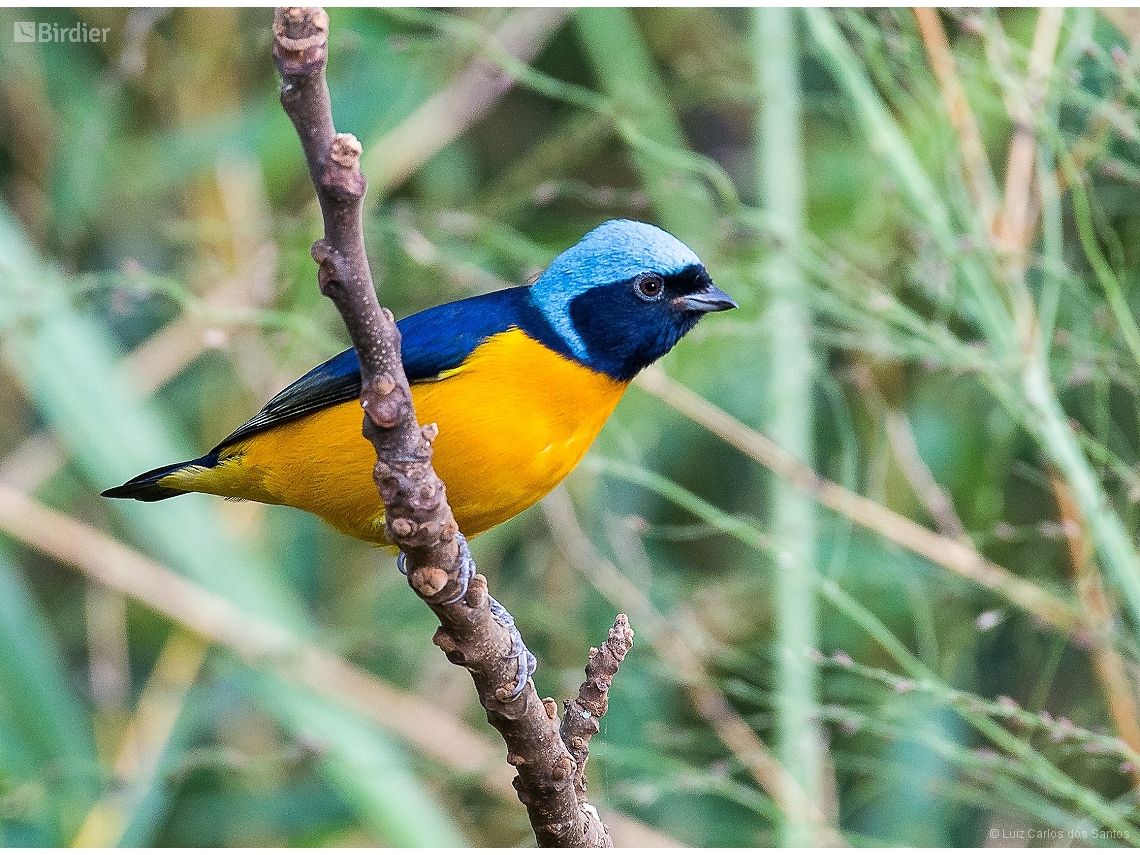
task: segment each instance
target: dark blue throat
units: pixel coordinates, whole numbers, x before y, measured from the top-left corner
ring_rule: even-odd
[[[677,302],[678,298],[696,293],[711,283],[703,266],[694,265],[664,278],[665,287],[659,299],[649,301],[639,296],[632,280],[592,288],[574,298],[570,304],[570,319],[587,349],[586,365],[619,380],[627,381],[669,351],[701,318],[705,312],[691,309]]]

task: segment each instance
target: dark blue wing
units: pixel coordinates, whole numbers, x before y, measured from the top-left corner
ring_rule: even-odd
[[[491,336],[521,325],[521,309],[529,304],[528,287],[507,289],[433,307],[403,319],[397,323],[402,336],[402,359],[405,372],[411,383],[435,379],[442,373],[460,366],[481,343]]]
[[[536,313],[529,300],[529,288],[520,286],[437,306],[400,320],[397,324],[402,336],[403,366],[410,383],[431,381],[446,371],[460,366],[479,344],[491,336],[514,327],[528,328],[536,323]],[[360,397],[361,383],[359,364],[355,350],[350,348],[313,369],[270,400],[257,415],[232,433],[215,448],[216,452],[238,440],[278,423],[333,405]]]

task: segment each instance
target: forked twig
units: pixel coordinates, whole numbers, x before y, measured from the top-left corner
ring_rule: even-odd
[[[372,442],[378,458],[373,475],[385,507],[385,536],[405,554],[409,584],[441,620],[434,639],[451,661],[469,669],[488,718],[507,743],[507,761],[519,771],[514,783],[541,846],[612,846],[597,812],[575,793],[576,762],[559,737],[559,721],[553,698],[540,701],[507,627],[510,617],[488,594],[486,578],[474,574],[474,566],[431,460],[435,425],[419,426],[401,359],[400,334],[391,312],[379,306],[365,252],[362,213],[366,183],[360,169],[361,146],[353,135],[335,133],[324,71],[328,45],[328,15],[320,8],[286,8],[275,14],[273,55],[282,78],[281,101],[300,138],[323,215],[325,235],[312,248],[321,289],[336,305],[349,331],[360,362],[364,436]]]

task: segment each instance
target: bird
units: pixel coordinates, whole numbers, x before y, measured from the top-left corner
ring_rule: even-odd
[[[438,426],[432,458],[461,531],[470,538],[508,520],[540,500],[569,474],[590,447],[636,374],[665,354],[707,313],[737,308],[737,303],[714,283],[696,254],[677,238],[652,224],[618,218],[599,225],[558,256],[534,282],[442,304],[401,319],[402,358],[418,420]],[[384,508],[372,477],[375,449],[362,435],[361,380],[356,351],[350,348],[311,370],[271,399],[256,415],[199,458],[151,470],[102,493],[104,497],[157,501],[192,492],[294,507],[316,514],[337,530],[369,543],[391,546],[384,527]]]

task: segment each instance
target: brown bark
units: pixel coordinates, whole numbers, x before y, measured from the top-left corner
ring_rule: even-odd
[[[418,425],[401,359],[399,332],[391,312],[379,305],[365,251],[362,223],[362,204],[366,188],[360,169],[361,146],[353,135],[335,133],[324,71],[328,41],[328,15],[320,8],[284,8],[275,14],[273,55],[282,78],[281,101],[300,138],[322,211],[325,235],[312,246],[321,290],[339,309],[359,357],[362,380],[363,433],[376,447],[375,481],[385,506],[387,538],[405,553],[408,583],[441,620],[434,640],[452,662],[469,669],[488,719],[507,743],[507,761],[518,770],[514,783],[541,846],[612,846],[597,812],[585,802],[584,775],[560,736],[556,706],[552,699],[540,700],[530,679],[519,687],[521,654],[507,629],[511,617],[488,594],[486,578],[474,574],[474,566],[431,460],[436,425]],[[582,792],[574,787],[580,776]]]

